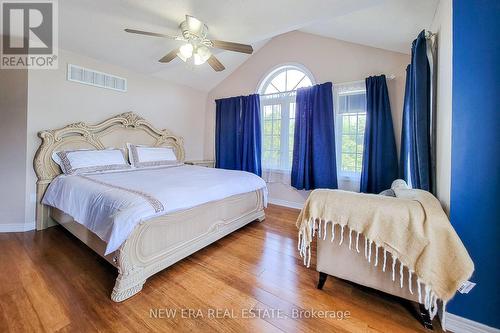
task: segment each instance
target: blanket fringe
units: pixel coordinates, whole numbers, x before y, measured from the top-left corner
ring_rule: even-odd
[[[339,244],[340,246],[343,242],[344,234],[344,225],[342,225],[341,228],[340,239]]]
[[[371,262],[372,246],[373,241],[371,240],[369,240],[368,245],[369,243],[368,256],[368,262]]]
[[[442,312],[441,325],[444,331],[446,331],[446,303],[444,300],[442,303]]]
[[[409,276],[408,281],[410,295],[411,293],[413,296],[412,285],[412,277],[413,271],[409,270]]]
[[[360,232],[357,232],[356,241],[356,249],[357,253],[360,253],[359,246],[359,240]]]
[[[421,296],[421,282],[420,278],[417,278],[417,282],[418,296],[418,302],[421,303],[422,303]]]
[[[304,223],[298,233],[298,250],[305,266],[310,267],[311,257],[311,248],[310,244],[317,231],[319,239],[326,240],[328,223],[331,223],[331,242],[335,241],[335,227],[338,223],[340,227],[340,237],[338,245],[342,245],[344,238],[344,230],[347,226],[349,230],[349,242],[348,246],[349,250],[353,250],[352,241],[352,231],[356,231],[356,242],[355,249],[357,253],[360,253],[359,244],[360,232],[350,228],[347,225],[332,221],[328,221],[312,218]],[[424,304],[425,309],[428,311],[432,321],[438,310],[438,297],[432,289],[430,285],[426,284],[417,276],[416,282],[418,295],[418,299],[419,303]],[[372,239],[368,239],[368,237],[364,237],[365,246],[364,247],[364,255],[368,262],[371,263],[372,251],[372,243],[375,247],[375,257],[373,263],[374,266],[378,266],[379,254],[379,245]],[[387,250],[382,246],[384,252],[383,257],[382,271],[385,272],[387,263],[387,251],[392,256],[392,280],[396,281],[396,265],[398,258],[395,254]],[[399,284],[402,289],[404,286],[404,268],[406,265],[399,259]],[[412,275],[416,273],[408,267],[408,287],[410,294],[413,294],[412,283]],[[424,296],[422,294],[421,283],[424,287]],[[424,297],[422,303],[422,296]],[[443,301],[443,308],[445,304]]]

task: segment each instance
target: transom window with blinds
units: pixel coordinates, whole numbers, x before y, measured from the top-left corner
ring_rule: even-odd
[[[295,108],[296,90],[299,88],[312,86],[313,82],[312,76],[305,69],[295,65],[283,65],[274,70],[267,76],[263,80],[259,90],[261,106],[262,136],[262,162],[263,178],[269,182],[281,182],[290,184],[290,173],[292,164],[293,148],[293,143],[295,120]]]

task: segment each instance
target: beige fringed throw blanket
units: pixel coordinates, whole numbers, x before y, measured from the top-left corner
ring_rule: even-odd
[[[310,266],[310,244],[316,233],[321,237],[326,238],[327,229],[332,231],[332,242],[349,242],[349,249],[359,252],[359,235],[363,235],[365,239],[365,257],[370,264],[379,265],[384,270],[391,265],[393,281],[397,272],[396,262],[399,260],[400,282],[403,287],[403,266],[407,267],[410,273],[408,285],[412,294],[411,279],[414,274],[417,279],[419,301],[425,305],[432,317],[437,313],[437,299],[441,299],[444,304],[453,297],[460,284],[469,279],[474,269],[474,264],[460,239],[451,225],[438,200],[431,194],[425,191],[409,189],[394,189],[396,197],[331,190],[316,190],[311,193],[300,214],[297,223],[299,230],[299,250],[305,265]],[[339,224],[341,232],[336,237],[334,226]],[[424,287],[424,298],[421,302],[421,283]]]

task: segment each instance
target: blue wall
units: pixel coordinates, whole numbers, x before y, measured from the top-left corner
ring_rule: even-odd
[[[478,284],[468,295],[458,295],[450,302],[447,311],[500,329],[500,160],[500,0],[454,0],[453,5],[453,87],[451,193],[451,221],[472,257],[476,268],[472,280]]]

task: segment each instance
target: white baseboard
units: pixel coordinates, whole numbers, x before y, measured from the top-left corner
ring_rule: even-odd
[[[13,232],[24,232],[32,230],[36,229],[35,228],[35,222],[31,222],[33,223],[19,223],[1,224],[0,222],[0,233]]]
[[[303,207],[303,203],[288,201],[279,199],[269,198],[268,201],[271,204],[297,209],[301,210]]]
[[[494,328],[480,323],[475,321],[470,320],[448,312],[446,312],[446,330],[456,333],[500,333],[500,329]]]

